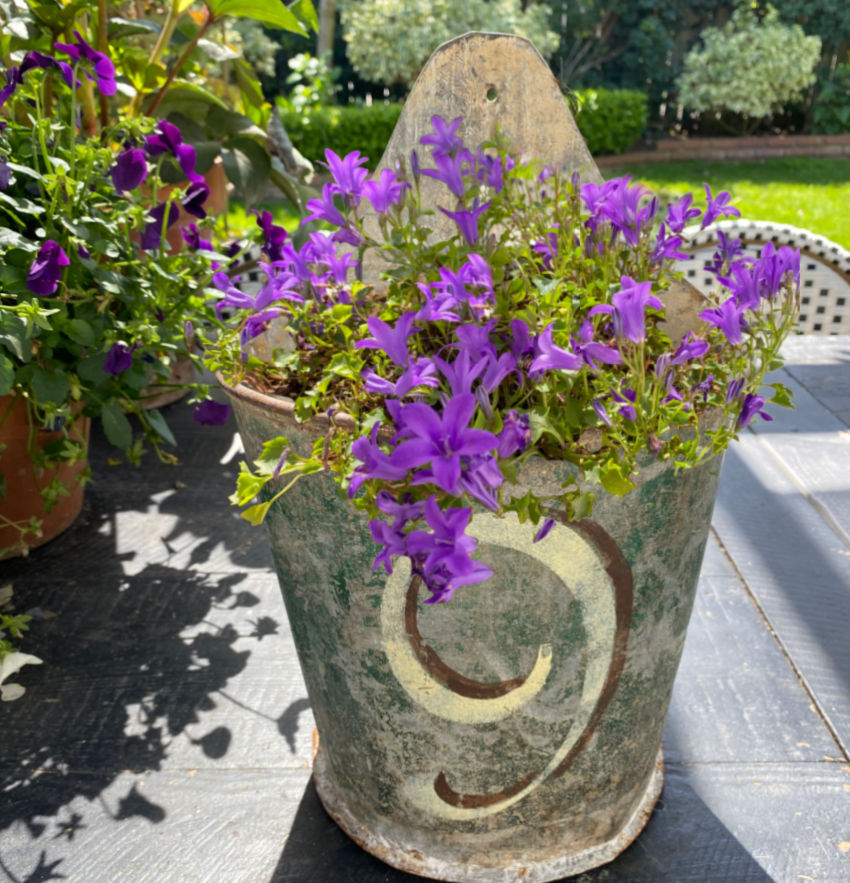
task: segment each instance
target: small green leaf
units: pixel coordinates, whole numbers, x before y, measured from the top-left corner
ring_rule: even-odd
[[[36,399],[40,403],[52,403],[60,405],[66,401],[70,392],[70,387],[67,375],[57,370],[49,372],[39,366],[34,366],[31,382]]]
[[[633,490],[635,486],[628,477],[623,475],[622,465],[612,461],[605,464],[600,471],[600,482],[605,490],[615,496],[623,496]]]
[[[242,506],[254,499],[269,481],[269,476],[261,476],[253,474],[247,464],[243,462],[240,463],[240,472],[237,478],[237,488],[235,492],[228,497],[229,501],[235,505]]]
[[[774,391],[773,396],[768,400],[779,406],[789,408],[793,408],[793,395],[792,391],[780,383],[769,384]]]
[[[8,395],[11,390],[15,375],[14,364],[4,355],[0,353],[0,395]]]
[[[226,16],[251,18],[264,24],[300,34],[307,35],[308,31],[295,15],[278,0],[209,0],[208,7],[216,18]]]
[[[84,346],[91,346],[95,344],[96,340],[96,336],[94,330],[89,323],[81,319],[75,319],[69,321],[63,330],[74,341]]]
[[[177,442],[166,421],[158,409],[150,409],[144,413],[151,427],[161,438],[169,444],[176,447]]]
[[[132,443],[133,437],[132,427],[118,402],[112,401],[103,405],[101,412],[102,425],[106,436],[110,443],[123,450],[129,448]]]
[[[271,505],[271,501],[264,503],[256,504],[246,509],[240,513],[241,517],[250,522],[252,525],[257,526],[262,523]]]

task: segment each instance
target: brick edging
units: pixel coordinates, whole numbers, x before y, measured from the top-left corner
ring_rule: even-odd
[[[713,160],[742,160],[789,156],[850,157],[850,134],[833,135],[790,135],[671,139],[658,142],[653,149],[595,158],[598,166],[603,167],[624,164],[661,162],[698,159]]]

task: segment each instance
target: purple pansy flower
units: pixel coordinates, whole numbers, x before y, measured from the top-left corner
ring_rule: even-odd
[[[147,162],[144,149],[139,148],[131,148],[118,154],[115,163],[110,170],[114,188],[119,192],[132,190],[139,186],[146,178],[148,173]]]
[[[106,357],[103,370],[114,377],[132,367],[133,355],[136,345],[128,346],[121,342],[116,342],[110,349]]]
[[[274,224],[272,213],[264,209],[261,213],[255,210],[257,224],[264,234],[264,243],[263,248],[271,261],[278,261],[283,259],[282,248],[288,234],[284,227]]]
[[[108,56],[92,48],[81,36],[78,31],[73,31],[78,43],[74,44],[54,43],[56,49],[63,52],[76,61],[84,59],[93,65],[94,76],[89,77],[95,81],[100,93],[109,96],[115,94],[117,88],[115,68]]]
[[[189,248],[194,251],[203,250],[210,251],[214,250],[210,240],[202,238],[199,230],[196,224],[192,223],[180,228],[181,235]]]
[[[208,399],[196,405],[193,412],[193,418],[198,424],[203,425],[214,426],[223,425],[227,420],[230,414],[230,405],[218,402],[211,399]]]
[[[202,179],[194,181],[190,184],[182,201],[182,207],[188,213],[200,219],[206,218],[207,214],[203,206],[210,194],[210,188]]]
[[[50,296],[57,290],[62,272],[62,268],[70,265],[70,261],[67,255],[59,243],[53,240],[46,240],[40,248],[35,260],[31,264],[27,278],[27,287],[35,294],[41,296]]]

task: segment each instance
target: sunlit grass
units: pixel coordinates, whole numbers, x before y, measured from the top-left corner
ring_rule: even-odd
[[[708,183],[714,195],[721,190],[729,190],[734,205],[739,208],[744,218],[790,224],[826,237],[846,248],[850,248],[850,159],[790,157],[740,162],[708,161],[701,160],[607,167],[602,171],[606,178],[628,173],[649,186],[664,200],[673,200],[688,192],[694,192],[696,205],[705,206],[703,183]]]

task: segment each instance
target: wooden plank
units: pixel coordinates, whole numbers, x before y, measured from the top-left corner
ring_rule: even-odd
[[[850,643],[847,639],[847,628],[850,621],[850,571],[846,547],[771,456],[766,456],[760,439],[748,433],[726,455],[713,523],[719,537],[778,636],[782,644],[838,736],[845,752],[850,744]]]

